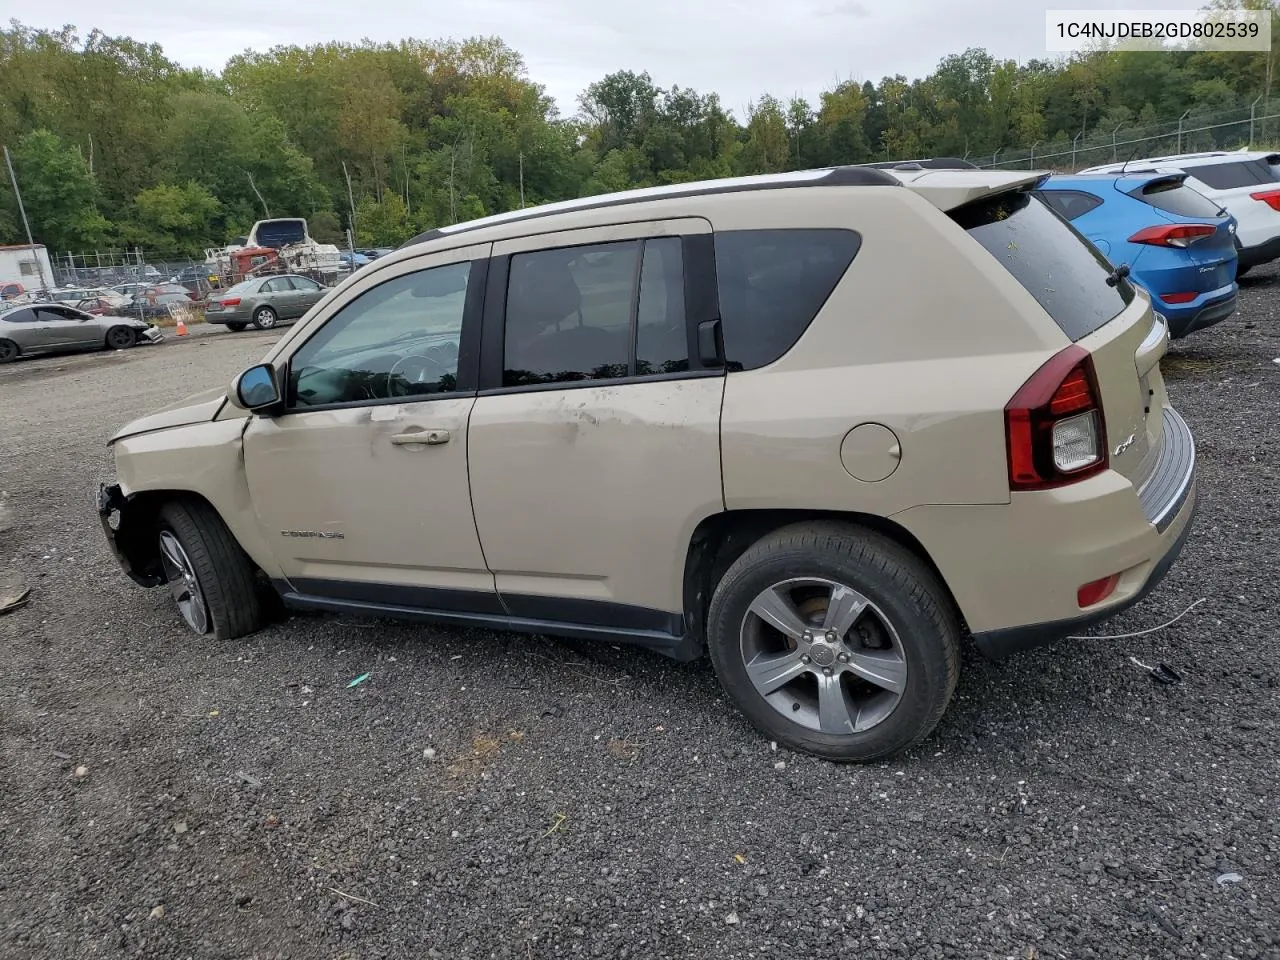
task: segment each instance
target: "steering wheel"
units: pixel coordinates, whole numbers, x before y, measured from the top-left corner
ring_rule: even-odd
[[[438,360],[425,356],[412,354],[400,358],[392,366],[387,375],[387,396],[408,396],[413,394],[408,385],[419,385],[435,383],[452,371]]]

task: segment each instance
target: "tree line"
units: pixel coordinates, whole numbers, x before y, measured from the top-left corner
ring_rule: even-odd
[[[989,156],[1004,148],[1056,142],[1184,115],[1210,116],[1270,94],[1280,43],[1272,53],[1181,52],[1097,52],[1017,64],[976,48],[945,57],[928,77],[837,82],[814,101],[763,94],[738,118],[711,92],[657,85],[648,74],[619,70],[583,90],[574,116],[566,118],[528,72],[520,55],[498,38],[277,47],[234,56],[220,73],[181,67],[154,44],[92,31],[33,29],[15,21],[0,33],[0,139],[10,150],[34,236],[54,251],[139,247],[155,255],[199,256],[267,216],[306,216],[317,239],[338,243],[353,219],[358,246],[393,246],[422,230],[520,206],[641,186],[867,161],[936,156]],[[26,241],[6,175],[0,178],[0,244]],[[1270,9],[1278,38],[1273,0],[1215,0]]]

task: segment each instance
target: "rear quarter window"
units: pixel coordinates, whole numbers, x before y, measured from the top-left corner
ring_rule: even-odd
[[[1184,168],[1186,172],[1214,189],[1230,189],[1249,186],[1272,184],[1277,182],[1277,173],[1265,158],[1254,160],[1240,160],[1198,165]]]
[[[1012,191],[981,199],[951,211],[952,218],[1019,282],[1037,301],[1072,342],[1081,339],[1111,321],[1134,297],[1133,287],[1123,280],[1113,287],[1106,282],[1114,268],[1076,230],[1025,191]]]
[[[726,357],[730,370],[755,369],[775,361],[793,347],[832,292],[859,251],[862,239],[856,231],[843,229],[777,229],[716,232],[714,239],[716,271]]]
[[[1102,199],[1088,192],[1073,190],[1044,190],[1036,192],[1039,198],[1067,220],[1073,220],[1089,212],[1102,204]]]

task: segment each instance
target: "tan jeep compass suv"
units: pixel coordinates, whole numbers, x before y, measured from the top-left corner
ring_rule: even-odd
[[[1148,300],[1031,192],[1036,173],[847,167],[641,190],[523,210],[432,231],[360,271],[327,295],[231,388],[135,421],[113,437],[118,482],[101,490],[103,524],[127,572],[143,586],[167,585],[195,633],[239,637],[263,624],[266,583],[293,609],[346,611],[638,644],[686,661],[708,651],[728,695],[764,734],[798,748],[841,761],[880,758],[921,740],[941,718],[956,685],[963,637],[994,654],[1058,638],[1134,603],[1166,573],[1187,535],[1195,502],[1194,442],[1168,401],[1159,367],[1169,334]]]

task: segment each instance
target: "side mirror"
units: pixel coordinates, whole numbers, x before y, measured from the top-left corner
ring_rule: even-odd
[[[235,379],[228,397],[234,405],[241,409],[256,411],[271,407],[280,402],[281,393],[274,369],[270,364],[260,364],[244,371]]]

